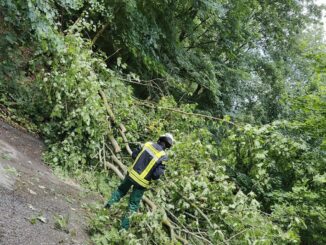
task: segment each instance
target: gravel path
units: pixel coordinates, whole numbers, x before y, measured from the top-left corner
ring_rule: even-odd
[[[87,234],[85,213],[82,207],[82,203],[89,203],[93,198],[80,187],[72,181],[67,182],[53,175],[51,169],[42,162],[41,157],[43,146],[42,142],[38,139],[22,131],[12,127],[0,120],[0,245],[36,245],[69,244],[90,244],[89,238]]]

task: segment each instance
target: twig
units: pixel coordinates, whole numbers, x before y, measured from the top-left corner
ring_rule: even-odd
[[[214,227],[212,223],[208,217],[196,204],[189,200],[187,199],[189,198],[184,197],[181,193],[177,192],[178,195],[186,201],[198,211],[203,218],[207,221],[210,226],[210,227],[214,229]],[[223,240],[224,244],[228,244],[228,243],[223,237]]]
[[[246,231],[252,229],[252,227],[244,229],[243,230],[232,236],[228,239],[226,240],[229,241],[230,241],[236,237],[240,235]]]
[[[99,147],[98,153],[99,159],[99,163],[100,163],[104,165],[105,170],[106,169],[105,164],[103,164],[105,162],[102,160],[101,149],[101,147]],[[96,168],[98,164],[94,167]]]
[[[105,141],[103,136],[103,157],[104,163],[106,161],[105,152]],[[104,165],[105,166],[105,170],[106,170],[106,166]]]
[[[119,80],[134,84],[145,86],[151,87],[159,90],[162,95],[164,95],[164,93],[160,87],[158,87],[160,86],[153,81],[155,80],[149,80],[145,82],[148,82],[148,84],[141,82],[141,80],[139,81],[137,81],[129,79],[118,78]],[[151,83],[153,83],[157,86],[155,86]]]
[[[190,213],[185,211],[185,214],[190,217],[196,219],[197,219],[197,217]]]
[[[136,104],[142,105],[153,109],[159,109],[172,111],[178,113],[187,115],[192,116],[200,117],[209,119],[213,120],[222,121],[230,124],[234,126],[238,126],[238,127],[240,126],[234,123],[221,118],[219,118],[212,116],[196,113],[192,113],[183,111],[175,108],[165,107],[158,106],[154,104],[147,102],[143,102],[137,99]]]
[[[209,244],[213,244],[211,241],[206,238],[202,236],[198,236],[197,234],[186,229],[179,229],[182,231],[195,237],[201,240],[203,240],[207,242]]]
[[[119,48],[119,49],[115,51],[115,52],[105,59],[106,62],[108,59],[109,59],[121,50],[121,48]]]

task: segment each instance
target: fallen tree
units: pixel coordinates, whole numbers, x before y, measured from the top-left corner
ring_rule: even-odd
[[[113,152],[110,148],[109,150],[111,154],[111,158],[116,165],[111,162],[106,161],[102,162],[103,166],[104,166],[112,170],[120,179],[124,179],[127,172],[127,166],[123,164]],[[166,214],[165,214],[163,219],[162,224],[168,227],[170,231],[170,236],[172,241],[176,239],[184,244],[190,244],[187,240],[179,235],[175,234],[175,228],[181,230],[181,228],[176,226],[172,224],[172,221],[168,218]],[[107,99],[104,92],[100,89],[99,93],[102,99],[110,120],[110,124],[116,125],[116,120],[112,110],[108,103]],[[128,143],[127,138],[125,134],[126,130],[124,124],[118,124],[119,132],[121,136],[125,142],[125,146],[126,150],[131,157],[132,152]],[[150,209],[154,213],[157,209],[155,203],[145,196],[144,196],[142,200]],[[112,134],[110,134],[109,139],[114,150],[117,153],[121,152],[121,147],[120,147]],[[190,233],[192,232],[187,232]]]

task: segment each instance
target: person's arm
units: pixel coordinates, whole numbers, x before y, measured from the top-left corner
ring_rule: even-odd
[[[137,148],[133,150],[132,154],[132,158],[135,159],[136,159],[138,155],[142,149],[139,145]]]
[[[152,179],[155,180],[159,179],[160,177],[160,176],[164,175],[165,167],[166,166],[162,163],[161,164],[160,162],[154,170],[152,174]]]
[[[163,161],[167,161],[168,160],[167,156],[165,156],[161,158],[157,164],[157,165],[153,171],[152,175],[152,179],[155,180],[159,179],[160,177],[160,176],[164,175],[165,169],[165,164],[164,166]]]

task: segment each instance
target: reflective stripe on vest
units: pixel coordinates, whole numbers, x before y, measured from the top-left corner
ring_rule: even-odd
[[[165,155],[165,151],[159,151],[153,147],[151,142],[147,142],[144,146],[142,150],[138,155],[133,164],[128,170],[129,174],[130,177],[140,185],[146,188],[150,187],[149,186],[149,181],[145,179],[145,178],[150,171],[154,166],[157,161],[160,158]],[[153,158],[146,167],[140,174],[135,171],[134,168],[140,157],[144,152],[144,151],[148,152]]]

